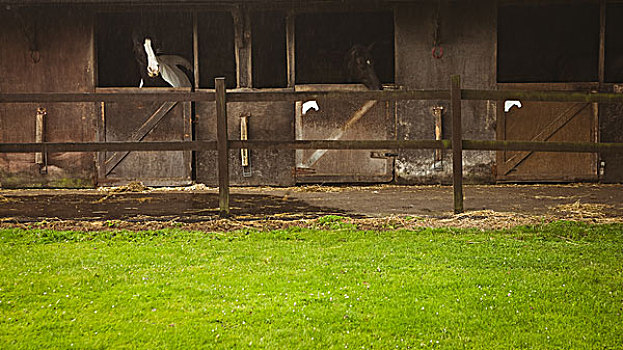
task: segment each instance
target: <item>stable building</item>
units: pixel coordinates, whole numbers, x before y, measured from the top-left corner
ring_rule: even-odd
[[[451,74],[460,74],[464,88],[491,90],[557,90],[587,92],[623,92],[623,64],[623,3],[612,1],[538,1],[472,0],[315,1],[221,0],[109,1],[97,0],[0,0],[0,93],[81,92],[214,91],[215,77],[225,77],[229,91],[366,91],[366,86],[348,76],[343,57],[355,44],[371,49],[375,70],[384,90],[449,89]],[[228,103],[229,138],[256,140],[409,140],[450,138],[449,101],[327,101]],[[0,139],[1,143],[42,141],[55,142],[216,140],[215,102],[144,103],[134,102],[0,104]],[[265,185],[288,186],[304,183],[390,183],[413,184],[451,183],[451,152],[436,150],[257,150],[230,152],[230,184],[235,185]],[[216,151],[169,151],[29,154],[0,153],[0,183],[2,187],[88,187],[140,181],[153,186],[185,185],[194,182],[217,185]],[[600,142],[623,142],[623,106],[588,103],[541,103],[525,101],[467,101],[463,103],[463,135],[464,139]],[[623,156],[582,153],[543,153],[508,151],[465,151],[463,160],[465,181],[474,183],[517,182],[623,181]],[[191,64],[190,87],[139,87],[141,81],[131,39],[137,30],[148,31],[157,38],[162,52],[185,58]]]

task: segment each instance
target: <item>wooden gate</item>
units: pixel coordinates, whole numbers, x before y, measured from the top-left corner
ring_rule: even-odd
[[[515,106],[505,111],[503,104],[499,107],[497,131],[499,140],[557,141],[576,142],[597,142],[597,104],[589,103],[535,102],[520,101],[521,107]],[[502,181],[560,181],[560,182],[597,180],[597,155],[586,153],[552,153],[521,151],[499,151],[497,155],[497,180]],[[537,86],[540,90],[560,88],[548,86]],[[518,83],[519,88],[523,87]]]
[[[395,138],[395,106],[394,102],[378,101],[318,101],[319,111],[311,110],[304,114],[302,108],[304,100],[296,103],[296,140],[391,140]],[[389,182],[393,180],[394,152],[390,150],[298,150],[296,154],[297,183],[322,183],[375,182]],[[333,90],[366,90],[363,85],[333,85],[296,86],[296,91]]]
[[[101,116],[98,129],[98,141],[180,141],[192,139],[191,122],[191,102],[131,102],[125,103],[109,102],[101,104]],[[102,185],[123,184],[132,181],[139,181],[148,186],[170,186],[191,184],[191,151],[160,151],[158,152],[101,152],[98,157],[98,183]],[[98,91],[121,91],[128,92],[134,88],[125,89],[98,89]],[[144,88],[140,92],[145,92],[150,89]],[[157,89],[162,92],[162,87]]]
[[[227,104],[228,128],[228,139],[233,140],[272,140],[289,141],[294,138],[294,126],[292,120],[293,102],[231,102]],[[229,151],[229,165],[230,185],[237,186],[294,186],[294,151],[286,149],[256,149],[243,151]],[[195,104],[196,114],[196,139],[203,141],[213,141],[217,140],[216,102],[199,102]],[[195,161],[197,182],[212,186],[218,186],[218,162],[217,151],[197,151]]]

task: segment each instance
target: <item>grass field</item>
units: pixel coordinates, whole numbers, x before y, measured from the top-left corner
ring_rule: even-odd
[[[13,229],[0,230],[0,348],[5,349],[22,348],[61,349],[156,348],[387,349],[428,348],[451,349],[510,349],[514,348],[623,349],[623,225],[591,225],[565,222],[501,231],[442,229],[424,229],[417,231],[361,231],[337,217],[326,217],[314,228],[262,232],[253,230],[222,233],[187,232],[174,229],[150,232],[66,232]]]

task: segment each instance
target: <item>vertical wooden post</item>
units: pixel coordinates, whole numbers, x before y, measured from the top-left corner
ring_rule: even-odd
[[[227,107],[225,85],[225,78],[215,78],[216,100],[217,130],[218,172],[219,194],[219,216],[226,217],[230,215],[229,198],[229,153],[227,122]]]
[[[600,23],[599,46],[598,74],[598,80],[600,85],[604,83],[605,77],[605,39],[606,17],[606,0],[600,0]]]
[[[453,162],[453,177],[454,199],[454,214],[462,213],[464,210],[463,204],[462,169],[462,148],[461,103],[461,80],[459,75],[453,75],[451,78],[451,101],[452,123],[452,140]]]
[[[96,140],[99,142],[106,142],[106,106],[105,102],[100,102],[100,114],[97,119],[96,128]],[[106,175],[106,151],[99,151],[97,154],[97,180],[98,184],[104,182]]]
[[[237,71],[237,88],[248,88],[252,87],[252,47],[250,17],[247,7],[243,5],[234,10],[235,50],[235,55]]]
[[[194,82],[194,86],[195,90],[198,90],[200,81],[199,80],[200,75],[199,74],[199,52],[198,29],[198,15],[195,10],[192,15],[193,27],[193,66]]]
[[[295,14],[291,11],[286,17],[286,31],[287,67],[287,87],[295,87]]]

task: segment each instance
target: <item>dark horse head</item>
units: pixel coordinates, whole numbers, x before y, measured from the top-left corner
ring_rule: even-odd
[[[346,53],[345,62],[346,68],[350,78],[352,81],[364,84],[368,89],[375,90],[382,90],[382,86],[374,68],[374,61],[371,53],[373,45],[366,46],[356,44]]]

